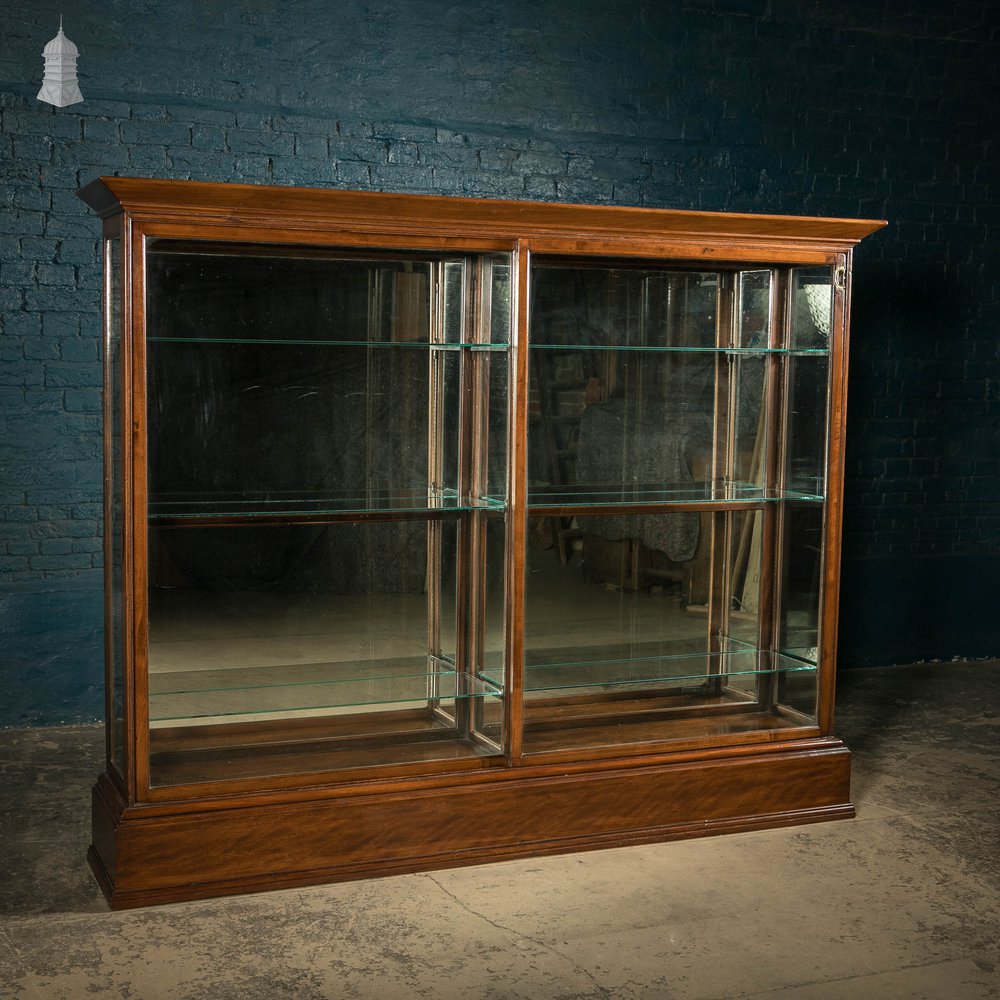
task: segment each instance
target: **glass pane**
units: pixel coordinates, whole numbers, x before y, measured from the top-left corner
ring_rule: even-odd
[[[509,358],[505,351],[476,352],[479,363],[482,367],[482,384],[488,396],[488,405],[485,409],[487,451],[487,467],[485,471],[485,488],[490,498],[505,498],[507,491],[508,392]],[[511,295],[510,291],[511,267],[509,258],[487,258],[484,262],[485,279],[483,283],[484,300],[481,313],[487,322],[481,336],[485,343],[504,345],[509,342],[511,318]]]
[[[322,353],[297,345],[151,343],[149,347],[150,512],[166,516],[422,508],[455,505],[457,496],[457,409],[460,356],[352,346],[330,348]],[[438,431],[431,454],[427,445],[432,400]]]
[[[105,375],[104,420],[106,440],[105,507],[106,556],[111,564],[105,569],[110,575],[107,602],[108,654],[110,658],[108,682],[110,692],[109,747],[111,762],[123,776],[125,767],[124,726],[124,688],[123,545],[124,540],[122,437],[124,422],[122,395],[122,268],[121,239],[116,237],[105,241],[105,334],[104,357]]]
[[[743,348],[768,348],[771,316],[771,304],[770,293],[772,272],[768,270],[743,272],[738,275],[737,346]]]
[[[784,515],[784,554],[783,583],[779,608],[779,632],[780,654],[784,658],[813,666],[818,666],[818,658],[822,576],[823,508],[818,504],[789,506]],[[802,671],[800,676],[782,678],[777,685],[775,696],[779,706],[785,705],[809,718],[815,718],[817,693],[816,672]]]
[[[442,282],[431,281],[439,263],[419,260],[315,258],[273,248],[241,253],[229,248],[155,240],[148,255],[147,297],[149,464],[150,508],[155,515],[172,517],[262,515],[458,507],[459,410],[462,361],[457,346],[464,335],[464,262],[444,261]],[[435,287],[443,288],[441,310],[431,310]]]
[[[187,242],[176,240],[150,240],[147,245],[147,335],[152,338],[321,344],[326,343],[428,343],[431,338],[431,302],[434,262],[416,259],[334,257],[322,250]]]
[[[385,763],[461,758],[490,751],[472,735],[467,700],[497,697],[498,688],[458,668],[456,661],[456,521],[413,521],[227,528],[152,529],[150,533],[149,650],[152,783],[161,784],[302,772]]]
[[[728,536],[727,579],[728,603],[724,622],[722,647],[731,651],[727,661],[732,665],[729,684],[733,691],[741,691],[748,697],[755,696],[762,682],[757,671],[769,669],[767,654],[759,651],[760,631],[763,512],[759,510],[733,511],[726,516]]]
[[[672,513],[652,515],[576,516],[564,551],[555,538],[563,523],[543,516],[529,517],[525,647],[525,747],[527,752],[702,737],[727,733],[784,728],[793,724],[768,709],[762,698],[776,671],[813,671],[812,665],[778,657],[765,657],[758,651],[760,564],[759,511],[747,519],[737,514]],[[720,600],[713,598],[713,566],[717,549],[731,554]]]
[[[790,347],[794,349],[828,349],[832,324],[833,290],[833,270],[827,267],[793,269],[791,273],[791,314]]]
[[[820,505],[790,505],[784,513],[784,563],[782,597],[779,611],[780,633],[780,647],[783,652],[816,663],[817,654],[822,570],[823,510]]]
[[[703,611],[711,565],[711,537],[702,533],[699,514],[670,514],[653,515],[581,516],[573,519],[571,540],[564,560],[553,536],[558,527],[550,517],[529,517],[525,686],[529,698],[553,689],[626,682],[630,671],[668,669],[676,658],[697,673],[704,672],[708,638],[708,619],[704,613],[691,613],[691,607]]]
[[[648,353],[621,351],[551,351],[533,348],[530,353],[529,462],[530,489],[547,493],[554,502],[561,495],[588,493],[619,501],[636,494],[700,486],[712,479],[716,359],[712,354]]]
[[[477,650],[478,670],[499,686],[504,684],[505,652],[505,561],[506,529],[502,516],[490,513],[484,517],[483,526],[486,568],[483,580],[481,611],[482,629]]]
[[[641,274],[642,301],[641,323],[638,331],[641,344],[657,347],[686,348],[713,348],[717,345],[716,316],[719,279],[717,274],[688,272],[668,273]],[[621,284],[634,283],[636,277],[622,271],[618,277]],[[611,332],[611,340],[615,343],[616,334]]]
[[[736,484],[747,484],[762,489],[765,483],[765,470],[767,466],[767,415],[764,403],[770,359],[752,356],[738,356],[731,359],[731,369],[735,395],[735,408],[733,420],[733,479]]]
[[[442,302],[443,329],[436,332],[433,338],[436,342],[449,343],[460,343],[463,339],[466,328],[465,305],[466,307],[465,284],[466,270],[464,262],[450,261],[443,264],[444,279],[442,283],[443,304]]]
[[[479,542],[484,508],[504,509],[508,322],[476,331],[466,298],[472,272],[466,259],[423,259],[402,255],[350,256],[305,248],[212,246],[162,241],[152,243],[147,286],[150,527],[150,679],[151,771],[153,783],[172,784],[468,758],[498,753],[503,712],[499,688],[478,671],[484,653],[473,647],[489,596],[479,574],[497,573]]]
[[[483,286],[489,293],[488,308],[484,308],[484,314],[489,315],[488,336],[484,339],[490,344],[508,344],[510,339],[511,313],[511,263],[508,257],[485,258],[484,266],[490,276]]]
[[[761,553],[763,522],[763,512],[759,510],[735,511],[728,515],[729,539],[729,602],[728,635],[747,643],[754,644],[758,642],[760,622]]]
[[[483,513],[476,512],[467,518],[472,524],[477,547],[470,573],[472,592],[469,638],[470,671],[494,689],[506,689],[505,662],[505,555],[506,535],[503,515],[495,512]],[[498,746],[503,742],[503,702],[501,698],[486,698],[473,703],[475,730]]]
[[[735,483],[755,486],[762,490],[765,479],[767,435],[765,400],[768,374],[773,363],[763,355],[754,354],[735,354],[730,358],[733,395],[731,475]],[[768,348],[771,337],[771,296],[772,274],[770,270],[739,272],[735,277],[734,345],[742,350],[758,351]]]
[[[787,489],[807,496],[824,497],[826,489],[826,463],[829,362],[827,355],[810,356],[790,356],[784,360],[788,367],[788,418],[786,451],[787,461],[785,476]]]
[[[713,272],[676,272],[626,266],[573,267],[537,260],[532,269],[531,341],[534,346],[585,348],[593,350],[628,348],[694,350],[712,349],[717,345],[716,322],[719,275]]]

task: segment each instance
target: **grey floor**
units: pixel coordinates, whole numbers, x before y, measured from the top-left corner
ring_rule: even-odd
[[[86,868],[90,782],[99,769],[102,736],[94,727],[0,732],[0,998],[252,998],[523,998],[527,1000],[648,1000],[942,998],[1000,998],[1000,662],[853,670],[841,675],[838,730],[854,751],[856,820],[671,844],[629,848],[109,914]]]

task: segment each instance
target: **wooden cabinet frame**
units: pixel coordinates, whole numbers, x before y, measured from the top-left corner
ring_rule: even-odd
[[[848,752],[833,732],[850,273],[853,246],[883,223],[482,200],[108,177],[82,188],[79,196],[105,220],[105,438],[108,766],[95,785],[90,865],[114,908],[520,857],[851,817]],[[435,289],[445,286],[445,261],[462,261],[462,343],[446,346],[457,358],[457,494],[472,498],[458,514],[441,506],[257,513],[254,525],[428,524],[428,650],[441,645],[438,572],[444,525],[455,525],[457,684],[483,681],[488,526],[503,527],[502,662],[488,678],[497,700],[458,699],[448,719],[472,749],[450,758],[429,753],[393,757],[376,711],[367,715],[367,742],[354,741],[348,765],[332,751],[351,730],[351,717],[323,716],[158,730],[151,741],[149,643],[150,529],[170,520],[150,521],[147,317],[148,252],[160,240],[171,246],[285,248],[281,253],[412,256],[431,262]],[[532,285],[548,262],[623,270],[669,268],[716,273],[715,341],[705,348],[715,367],[710,470],[705,495],[592,497],[585,505],[556,491],[530,496]],[[529,518],[594,526],[602,516],[626,518],[655,511],[698,516],[708,544],[705,669],[698,695],[613,686],[570,695],[527,683],[526,588]],[[827,269],[832,308],[826,364],[828,398],[822,498],[808,497],[786,480],[794,458],[793,280],[802,268]],[[793,521],[804,509],[818,538],[818,659],[813,665],[814,711],[781,704],[785,554]],[[756,349],[763,375],[756,500],[732,493],[738,446],[735,436],[740,374],[730,361],[744,349],[732,340],[744,272],[768,271],[766,342]],[[740,704],[724,703],[726,642],[733,613],[734,557],[744,558],[752,529],[760,561],[752,688]],[[431,290],[427,482],[442,477],[446,379],[441,292]],[[486,503],[491,448],[488,382],[500,359],[507,366],[504,439],[505,493],[497,503]],[[490,344],[487,333],[495,267],[509,271],[506,341]],[[204,772],[156,770],[161,756],[190,751],[194,732],[207,767]],[[257,766],[269,751],[299,745],[298,767]],[[410,715],[397,707],[385,710],[385,734]],[[232,765],[237,730],[249,768]],[[694,698],[699,710],[686,722],[684,698]],[[186,526],[221,522],[187,513]]]

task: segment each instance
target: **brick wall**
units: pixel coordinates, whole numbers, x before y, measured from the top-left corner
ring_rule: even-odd
[[[994,264],[1000,257],[1000,10],[994,2],[723,0],[624,2],[356,0],[218,4],[81,0],[66,16],[66,32],[79,46],[83,104],[59,110],[37,102],[42,45],[54,34],[61,8],[50,2],[0,9],[0,198],[0,610],[2,723],[90,718],[100,715],[100,411],[98,223],[75,197],[74,189],[102,173],[713,209],[889,218],[891,227],[862,246],[857,256],[845,540],[843,661],[855,663],[1000,653],[995,614],[1000,544],[1000,285]]]

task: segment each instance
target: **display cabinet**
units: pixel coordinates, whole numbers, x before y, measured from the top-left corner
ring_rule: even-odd
[[[104,178],[79,192],[104,222],[107,767],[94,786],[92,866],[113,907],[849,817],[849,753],[832,733],[851,249],[880,223]]]

